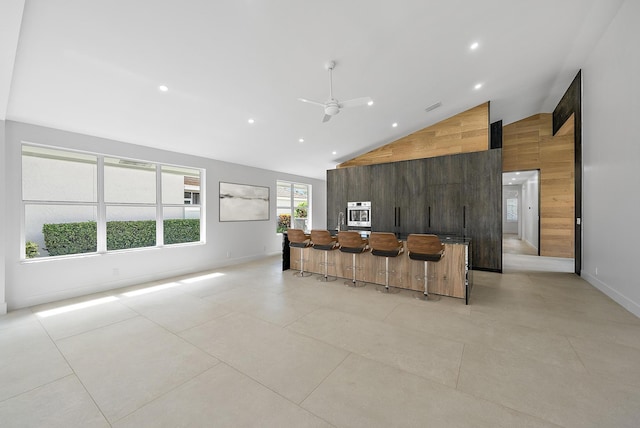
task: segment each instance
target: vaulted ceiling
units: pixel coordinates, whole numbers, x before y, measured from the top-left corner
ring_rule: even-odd
[[[491,121],[503,120],[504,125],[539,112],[551,112],[619,7],[623,0],[448,0],[352,0],[348,1],[254,0],[3,0],[0,5],[0,119],[15,120],[315,178],[325,178],[325,169],[489,100],[491,104]],[[296,100],[301,97],[325,102],[329,95],[329,77],[324,65],[334,59],[333,94],[339,101],[365,96],[373,98],[374,105],[344,109],[327,123],[322,123],[323,108]],[[442,106],[428,113],[424,109],[439,101]]]

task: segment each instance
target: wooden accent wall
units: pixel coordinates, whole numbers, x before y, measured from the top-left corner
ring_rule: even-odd
[[[573,258],[574,254],[574,242],[575,238],[574,225],[574,133],[572,127],[573,122],[571,118],[556,136],[552,136],[552,115],[544,113],[535,115],[503,127],[503,172],[540,169],[540,254],[544,256]]]
[[[455,154],[489,150],[489,101],[478,106],[468,110],[388,144],[378,148],[338,165],[337,168],[368,165],[426,158]]]

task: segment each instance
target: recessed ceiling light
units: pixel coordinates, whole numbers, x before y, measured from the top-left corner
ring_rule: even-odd
[[[479,44],[478,42],[475,42],[471,44],[470,47],[471,50],[474,50],[478,48]]]
[[[335,155],[338,153],[335,151],[333,151],[332,154]]]
[[[520,172],[516,172],[516,175],[520,175]]]
[[[249,120],[248,118],[248,122],[249,124],[253,124],[255,122],[254,119],[250,118]]]
[[[304,141],[303,137],[302,139],[301,137],[298,141],[300,142],[298,143],[303,143]]]
[[[398,123],[393,122],[395,123],[392,124],[392,128],[393,126],[394,128],[398,126]]]
[[[371,101],[368,101],[367,105],[370,106],[372,106],[374,104],[373,100],[369,100]]]
[[[481,88],[483,86],[481,85],[483,84],[479,83],[475,85],[474,88],[475,89],[477,90]]]
[[[164,85],[160,85],[158,88],[159,90],[163,92],[167,92],[168,91],[168,87]]]

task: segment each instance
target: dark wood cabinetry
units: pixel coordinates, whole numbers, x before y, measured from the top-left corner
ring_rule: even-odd
[[[349,185],[347,189],[347,201],[351,201],[355,202],[360,201],[370,201],[372,196],[371,189],[372,189],[371,182],[371,167],[359,167],[357,168],[346,168],[347,174],[347,178]],[[347,204],[344,204],[344,209],[346,209]]]
[[[377,231],[382,231],[397,232],[397,208],[395,204],[395,195],[397,190],[395,184],[395,164],[391,163],[378,164],[361,168],[369,168],[371,176],[371,203],[372,201],[371,216],[372,230]]]
[[[464,235],[463,220],[463,215],[464,207],[462,201],[462,184],[452,183],[454,184],[441,184],[429,186],[428,192],[430,197],[428,212],[430,219],[428,232],[439,233],[447,235]]]
[[[427,208],[429,204],[428,182],[426,178],[426,163],[421,160],[413,160],[396,163],[395,186],[397,188],[395,204],[397,208],[397,222],[398,232],[402,233],[409,230],[420,232],[426,232],[428,227]]]
[[[502,271],[502,225],[501,216],[502,202],[501,191],[502,163],[501,149],[399,162],[347,168],[327,171],[328,218],[328,228],[333,229],[337,223],[337,212],[344,211],[348,200],[372,200],[372,230],[394,232],[399,234],[418,233],[432,233],[465,236],[472,239],[472,258],[474,267],[495,271]]]
[[[473,261],[474,265],[494,270],[502,271],[502,160],[501,149],[494,149],[486,152],[471,153],[467,155],[464,172],[465,176],[463,199],[465,210],[465,235],[473,238]]]
[[[347,202],[352,201],[370,201],[372,198],[372,176],[370,167],[359,167],[357,168],[347,168],[327,170],[327,228],[331,230],[337,229],[338,221],[338,213],[341,212],[345,215],[344,220],[344,226],[346,228]]]
[[[327,171],[327,229],[336,229],[338,222],[338,213],[343,212],[345,216],[345,225],[346,223],[347,191],[349,183],[347,174],[349,169],[335,169]]]

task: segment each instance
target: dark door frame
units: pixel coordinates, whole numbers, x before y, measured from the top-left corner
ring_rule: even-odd
[[[582,232],[581,228],[582,218],[582,111],[582,87],[581,70],[580,70],[556,107],[553,112],[553,135],[555,135],[568,119],[574,114],[574,180],[575,184],[574,189],[574,203],[575,207],[574,222],[575,233],[574,264],[574,270],[577,275],[581,275],[582,259]]]

